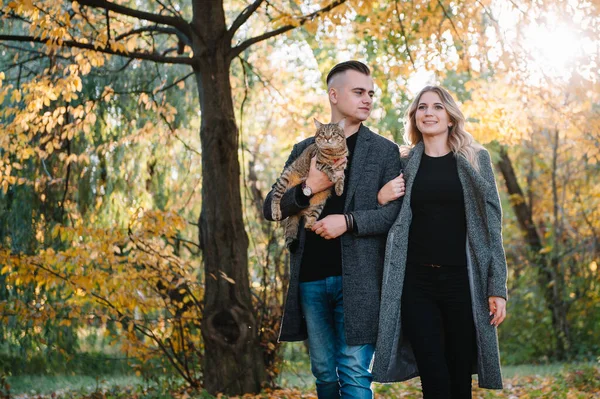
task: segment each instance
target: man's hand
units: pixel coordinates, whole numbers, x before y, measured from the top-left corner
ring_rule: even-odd
[[[333,239],[338,237],[345,233],[347,230],[345,215],[335,214],[333,215],[329,215],[315,223],[312,228],[312,231],[326,239]]]
[[[490,312],[490,316],[494,316],[491,321],[490,324],[497,327],[503,322],[506,316],[506,299],[499,297],[489,296],[488,301]]]
[[[334,183],[330,181],[328,177],[324,172],[320,171],[316,168],[316,157],[311,158],[311,165],[307,179],[305,182],[306,185],[311,188],[313,194],[319,193],[332,187]],[[334,164],[334,168],[343,165],[347,162],[347,158],[343,157],[345,158],[340,159]],[[340,171],[336,174],[341,175],[344,171]]]
[[[378,193],[378,202],[380,205],[384,205],[394,200],[399,198],[405,194],[405,182],[402,174],[387,183],[382,187]]]

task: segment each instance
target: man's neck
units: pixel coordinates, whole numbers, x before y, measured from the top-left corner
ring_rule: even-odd
[[[360,127],[362,122],[358,121],[354,123],[350,123],[346,118],[346,124],[344,128],[345,137],[347,138],[352,135],[358,131]],[[335,123],[340,122],[341,118],[332,116],[331,121],[331,123]]]

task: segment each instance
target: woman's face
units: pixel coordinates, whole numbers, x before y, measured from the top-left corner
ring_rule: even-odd
[[[415,116],[417,129],[425,136],[433,136],[448,133],[449,125],[451,125],[450,118],[442,101],[437,93],[433,92],[425,92],[420,97]]]

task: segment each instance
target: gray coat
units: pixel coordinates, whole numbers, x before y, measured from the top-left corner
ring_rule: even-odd
[[[472,307],[476,330],[476,339],[478,350],[478,357],[476,366],[480,388],[502,389],[502,381],[496,328],[490,325],[488,296],[497,296],[507,298],[507,269],[501,234],[501,206],[492,168],[489,154],[485,149],[478,152],[480,167],[479,174],[462,155],[457,157],[457,168],[464,195],[467,229],[467,262],[472,300]],[[402,381],[418,376],[418,371],[411,347],[402,333],[401,316],[401,301],[405,272],[409,233],[412,216],[410,203],[412,187],[424,149],[422,141],[412,149],[403,171],[406,181],[406,191],[403,206],[389,233],[386,250],[378,336],[373,370],[375,381],[382,382],[393,382]]]
[[[374,344],[376,340],[379,316],[382,273],[387,233],[399,212],[401,201],[395,201],[383,207],[378,206],[377,195],[380,188],[400,173],[401,164],[398,145],[378,135],[362,125],[359,130],[347,187],[344,212],[353,214],[359,231],[341,235],[344,309],[346,341],[349,345]],[[279,338],[280,341],[299,341],[307,338],[305,321],[301,311],[299,299],[299,275],[306,234],[302,220],[299,228],[298,245],[290,254],[290,278]],[[288,190],[281,200],[282,217],[297,213],[302,209],[296,202],[293,190]],[[307,146],[315,141],[312,137],[295,145],[285,167],[295,160]],[[263,210],[266,218],[271,221],[271,191],[266,198]]]

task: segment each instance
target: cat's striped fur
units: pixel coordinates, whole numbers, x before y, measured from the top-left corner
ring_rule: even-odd
[[[280,220],[282,216],[280,208],[280,201],[287,190],[302,183],[307,179],[311,164],[311,159],[316,156],[316,168],[326,174],[335,186],[310,197],[310,206],[299,213],[288,217],[284,222],[286,243],[288,247],[297,237],[300,218],[305,216],[305,228],[310,229],[319,217],[334,188],[337,195],[342,195],[344,188],[344,176],[345,162],[340,166],[335,165],[338,160],[349,156],[344,131],[344,120],[337,123],[322,124],[315,119],[317,130],[315,136],[315,142],[307,147],[297,159],[284,170],[274,186],[272,197],[272,216],[274,220]],[[337,175],[337,171],[343,171]]]

